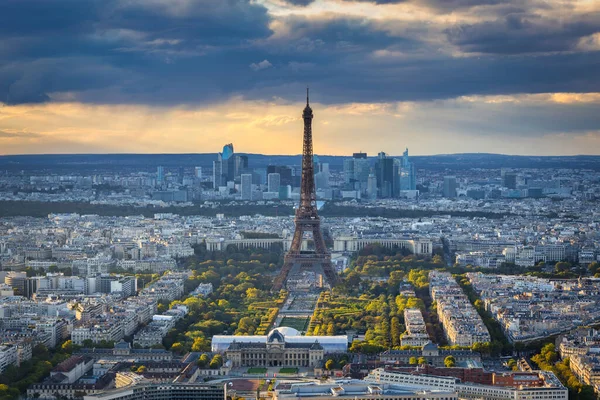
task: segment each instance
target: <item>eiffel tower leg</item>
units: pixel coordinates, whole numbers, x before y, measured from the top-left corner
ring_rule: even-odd
[[[283,287],[284,283],[286,280],[289,273],[292,268],[294,263],[293,260],[288,259],[288,257],[285,257],[285,260],[281,270],[279,274],[274,281],[272,289],[273,292],[280,291]]]
[[[315,253],[318,254],[326,254],[327,252],[323,236],[322,235],[319,225],[316,224],[312,226],[312,230],[313,238],[315,246]]]
[[[299,254],[301,249],[302,242],[303,236],[303,231],[301,226],[297,226],[292,241],[290,248],[284,259],[284,263],[281,270],[279,274],[276,278],[273,285],[272,290],[274,291],[278,291],[282,289],[285,282],[291,269],[292,269],[294,262],[293,258],[290,258],[289,255],[294,254]]]
[[[295,230],[291,245],[288,254],[299,254],[301,250],[302,243],[304,231],[302,226],[297,226]]]

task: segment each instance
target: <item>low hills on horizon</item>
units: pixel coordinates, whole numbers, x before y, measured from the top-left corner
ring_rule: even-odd
[[[115,154],[56,154],[34,155],[12,155],[0,156],[0,171],[30,170],[72,170],[76,167],[80,170],[153,170],[159,165],[169,168],[189,168],[197,166],[212,169],[212,163],[217,157],[217,153],[157,154],[137,154],[117,153]],[[511,155],[487,153],[460,153],[409,157],[418,169],[443,170],[456,170],[474,168],[490,169],[507,168],[555,168],[600,170],[600,155],[546,156]],[[250,168],[264,168],[269,165],[301,165],[301,155],[268,155],[248,153],[236,153],[248,156]],[[342,169],[344,160],[352,156],[317,155],[321,162],[329,163],[332,169]],[[374,160],[376,155],[368,157]]]

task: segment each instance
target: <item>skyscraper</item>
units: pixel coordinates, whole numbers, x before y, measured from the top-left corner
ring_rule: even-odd
[[[364,193],[367,188],[368,179],[370,171],[370,164],[366,153],[358,152],[360,153],[353,153],[352,158],[346,159],[344,161],[344,181],[348,189],[359,190]]]
[[[202,167],[198,166],[196,166],[195,169],[195,177],[198,179],[202,179]]]
[[[367,190],[367,194],[370,199],[376,199],[377,195],[377,181],[376,177],[372,172],[368,177]]]
[[[223,163],[219,154],[218,160],[213,161],[213,188],[217,190],[220,186],[224,186],[223,173]]]
[[[344,181],[347,185],[352,185],[355,179],[354,176],[354,158],[350,158],[348,159],[344,159],[343,163]]]
[[[292,171],[290,167],[285,166],[281,166],[269,165],[267,168],[267,174],[276,173],[280,174],[280,184],[284,186],[288,185],[292,185],[293,181],[292,176]]]
[[[356,182],[360,184],[361,190],[365,191],[367,184],[368,178],[371,170],[370,161],[366,158],[354,158],[354,177]]]
[[[384,198],[389,198],[394,196],[394,187],[397,179],[394,175],[394,159],[389,157],[386,153],[380,151],[375,167],[375,175],[377,180],[378,192],[379,197]]]
[[[443,195],[444,197],[449,198],[456,198],[457,196],[457,186],[456,177],[454,176],[445,176],[444,178]]]
[[[252,174],[242,174],[241,177],[241,199],[244,200],[252,200]]]
[[[233,144],[231,143],[224,145],[222,155],[222,160],[225,161],[229,160],[234,153],[234,151]]]
[[[502,169],[501,173],[502,181],[502,186],[509,189],[516,189],[517,185],[517,175],[515,172],[509,171]]]
[[[183,167],[179,167],[178,170],[178,182],[179,184],[183,184],[184,176],[185,174],[184,169]]]
[[[243,173],[248,173],[248,156],[244,155],[234,155],[232,158],[231,156],[228,163],[233,164],[233,172],[232,176],[228,177],[228,180],[236,180]]]
[[[156,179],[157,185],[162,185],[164,182],[164,170],[163,166],[157,166]]]
[[[279,191],[281,184],[281,177],[279,173],[269,173],[267,177],[268,185],[268,192],[279,192]]]
[[[410,162],[408,152],[408,147],[403,154],[401,166],[400,176],[400,190],[416,190],[416,173],[414,165]]]

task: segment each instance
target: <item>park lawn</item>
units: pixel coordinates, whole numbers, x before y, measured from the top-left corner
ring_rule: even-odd
[[[298,373],[298,368],[292,368],[288,367],[286,368],[281,368],[279,371],[279,373],[284,374],[294,374]]]
[[[306,331],[306,330],[308,326],[308,322],[310,321],[310,317],[291,317],[285,316],[282,320],[280,326],[285,327],[289,327],[297,330],[301,332]]]

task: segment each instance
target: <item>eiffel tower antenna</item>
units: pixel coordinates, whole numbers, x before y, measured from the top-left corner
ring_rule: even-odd
[[[295,214],[295,231],[290,248],[285,256],[283,267],[274,282],[273,290],[278,291],[286,284],[291,276],[295,277],[305,272],[313,272],[315,277],[320,276],[326,279],[328,284],[332,286],[337,282],[338,277],[331,263],[331,256],[326,247],[320,227],[320,219],[317,212],[316,194],[314,178],[312,127],[313,112],[309,104],[309,90],[307,86],[307,104],[303,111],[304,128],[300,203]],[[303,239],[305,231],[311,233],[315,248],[314,251],[306,251],[302,249]],[[319,280],[313,283],[317,288],[322,286]],[[292,289],[288,283],[288,289]]]

